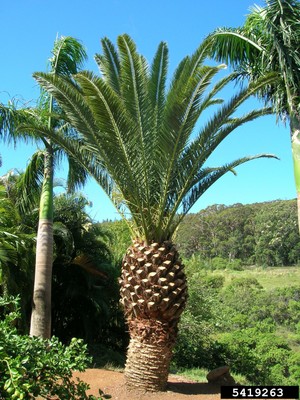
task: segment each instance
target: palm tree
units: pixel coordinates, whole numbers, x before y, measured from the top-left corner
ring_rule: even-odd
[[[53,192],[54,170],[54,159],[55,153],[60,151],[48,139],[42,138],[44,146],[43,180],[40,200],[39,215],[39,223],[37,237],[36,262],[33,297],[33,305],[31,318],[30,333],[31,336],[40,336],[48,339],[51,335],[51,289],[53,257]],[[71,37],[61,37],[56,39],[50,61],[50,74],[55,75],[67,76],[76,73],[85,59],[86,55],[84,48],[78,41]],[[48,117],[46,117],[45,125],[49,129],[54,131],[62,125],[59,117],[52,116],[55,110],[58,116],[59,110],[56,110],[56,104],[54,98],[50,95],[41,96],[42,105],[38,112],[38,117],[41,117],[40,110],[46,111],[48,107]],[[81,169],[79,174],[76,176],[83,180],[86,175]],[[70,171],[74,172],[76,164],[69,159],[71,166]],[[34,132],[34,123],[32,130],[28,126],[28,131]]]
[[[33,304],[30,329],[30,336],[51,337],[51,289],[53,254],[53,190],[55,159],[59,160],[62,156],[61,150],[45,137],[39,137],[34,127],[38,124],[54,131],[59,128],[65,130],[71,129],[67,124],[62,125],[60,117],[60,111],[53,97],[42,90],[37,108],[31,108],[15,109],[15,107],[1,107],[0,111],[2,131],[8,133],[13,140],[26,137],[39,138],[44,148],[34,154],[24,175],[24,185],[23,200],[28,203],[29,197],[38,192],[41,184],[39,211],[39,220],[37,238],[36,259],[33,298]],[[55,40],[50,61],[50,75],[68,76],[77,72],[86,58],[86,53],[81,43],[71,37],[61,37]],[[72,188],[77,184],[83,184],[86,174],[72,158],[68,158],[69,166],[69,183]]]
[[[242,27],[236,28],[219,28],[205,39],[210,42],[211,54],[216,60],[229,63],[237,72],[237,79],[246,79],[252,81],[270,72],[277,73],[277,80],[265,86],[258,92],[258,96],[273,105],[278,118],[289,121],[291,137],[292,152],[294,165],[294,172],[298,201],[298,221],[300,230],[300,105],[300,76],[299,72],[300,64],[300,52],[299,48],[300,36],[300,3],[296,0],[266,0],[265,7],[254,6]]]
[[[187,299],[187,284],[182,262],[172,240],[172,236],[180,222],[203,193],[224,174],[247,161],[271,155],[246,156],[222,166],[210,167],[205,165],[209,157],[219,144],[235,129],[244,123],[271,112],[269,108],[254,109],[238,118],[235,113],[241,104],[272,78],[266,78],[247,86],[225,103],[215,96],[232,80],[232,76],[223,78],[208,90],[214,78],[223,66],[203,66],[207,51],[206,45],[200,45],[194,54],[182,59],[167,90],[168,49],[166,43],[160,43],[151,66],[137,51],[134,41],[126,34],[118,37],[117,48],[107,37],[102,40],[103,54],[95,57],[103,76],[99,77],[90,72],[80,72],[73,79],[42,73],[35,73],[34,77],[57,101],[64,112],[66,121],[75,128],[77,134],[67,135],[61,130],[52,131],[41,127],[40,134],[47,136],[83,165],[102,187],[131,228],[133,242],[124,257],[120,282],[121,288],[121,297],[131,337],[127,355],[125,374],[127,385],[153,391],[164,389],[166,385],[170,360],[177,333],[177,325]],[[195,125],[206,109],[222,104],[202,128]]]

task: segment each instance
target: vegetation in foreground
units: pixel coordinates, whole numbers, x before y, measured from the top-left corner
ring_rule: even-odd
[[[82,371],[90,364],[91,360],[87,352],[87,348],[83,341],[78,339],[72,339],[69,345],[65,347],[55,336],[48,340],[18,334],[16,326],[20,317],[20,312],[17,300],[12,298],[0,298],[1,317],[0,324],[0,387],[1,399],[21,400],[24,399],[33,399],[37,396],[47,399],[50,396],[57,396],[61,399],[102,400],[108,396],[99,391],[99,397],[91,396],[86,394],[89,385],[78,379],[76,383],[72,378],[72,371],[76,370]]]

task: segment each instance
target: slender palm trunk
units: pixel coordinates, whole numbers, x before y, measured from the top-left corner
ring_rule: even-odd
[[[291,135],[292,149],[292,153],[294,169],[294,177],[296,186],[297,194],[298,217],[298,223],[299,233],[300,231],[300,125],[299,118],[296,116],[292,116],[291,114],[290,118],[291,122],[290,123]]]
[[[36,258],[34,286],[30,333],[31,336],[37,336],[45,338],[50,338],[51,334],[51,291],[52,275],[53,253],[53,155],[50,145],[45,152],[45,161],[44,178],[40,203],[40,210],[38,231],[37,235]]]

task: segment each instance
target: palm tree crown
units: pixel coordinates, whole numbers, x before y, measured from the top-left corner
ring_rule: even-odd
[[[222,28],[218,29],[207,37],[206,42],[210,44],[210,55],[217,60],[230,63],[237,72],[237,77],[252,81],[271,72],[275,73],[278,79],[260,89],[257,93],[259,97],[272,106],[277,116],[284,121],[289,120],[294,170],[294,174],[298,198],[298,220],[300,229],[300,110],[300,76],[299,72],[300,66],[300,53],[299,49],[300,37],[300,3],[296,0],[266,0],[266,7],[253,7],[243,26],[238,28]]]
[[[241,77],[256,79],[269,72],[277,72],[277,80],[263,88],[259,93],[264,100],[271,100],[277,114],[284,118],[292,113],[299,112],[298,105],[300,101],[300,95],[299,91],[300,83],[299,69],[300,61],[300,53],[299,49],[300,33],[299,25],[300,15],[300,3],[296,0],[267,0],[265,7],[253,6],[242,27],[234,28],[219,28],[207,38],[211,43],[211,55],[217,60],[231,64]]]
[[[135,234],[148,242],[168,240],[183,216],[188,212],[202,194],[219,178],[239,165],[251,159],[264,156],[244,157],[224,165],[211,168],[204,165],[215,148],[239,125],[271,112],[269,108],[254,110],[237,118],[234,114],[238,107],[264,84],[272,81],[270,77],[253,83],[242,90],[225,103],[215,96],[234,78],[230,76],[221,80],[207,93],[214,77],[223,66],[203,66],[208,48],[202,44],[192,56],[184,58],[176,70],[168,88],[167,83],[168,51],[166,43],[160,43],[151,66],[146,61],[137,51],[134,43],[128,35],[118,37],[118,49],[106,38],[102,39],[103,54],[95,57],[103,76],[99,77],[89,72],[80,72],[71,79],[42,73],[33,74],[39,83],[54,96],[65,114],[65,118],[79,133],[68,135],[62,130],[50,131],[41,128],[40,133],[49,137],[76,158],[101,185],[121,213],[129,212],[134,224]],[[222,104],[204,126],[198,129],[196,123],[207,108],[217,104]],[[180,217],[175,216],[180,211]]]

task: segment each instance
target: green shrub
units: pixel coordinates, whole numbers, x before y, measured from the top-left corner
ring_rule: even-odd
[[[215,344],[211,336],[211,330],[210,326],[199,318],[195,318],[189,310],[188,310],[183,313],[179,327],[179,333],[173,353],[173,365],[177,368],[201,368],[212,369],[219,366],[221,361],[217,356],[218,352],[215,349]]]
[[[299,358],[295,357],[284,339],[279,337],[275,333],[264,331],[264,326],[258,326],[254,328],[249,328],[221,335],[218,341],[221,349],[220,353],[224,357],[223,362],[231,366],[233,372],[241,373],[254,384],[265,385],[280,385],[297,384],[297,380],[300,371],[298,366]]]
[[[211,265],[212,269],[224,270],[226,269],[229,262],[229,261],[221,257],[215,257],[211,259]]]
[[[0,307],[2,319],[0,321],[0,387],[1,399],[15,399],[19,400],[26,399],[33,399],[36,395],[45,398],[50,395],[55,395],[62,399],[73,399],[82,400],[86,399],[95,400],[96,397],[86,395],[87,384],[79,380],[75,383],[72,379],[72,371],[76,370],[83,371],[90,361],[87,352],[86,347],[81,340],[73,339],[69,346],[64,346],[58,339],[54,337],[50,340],[46,340],[39,338],[19,335],[16,327],[19,316],[20,318],[18,300],[11,298],[0,298]]]

